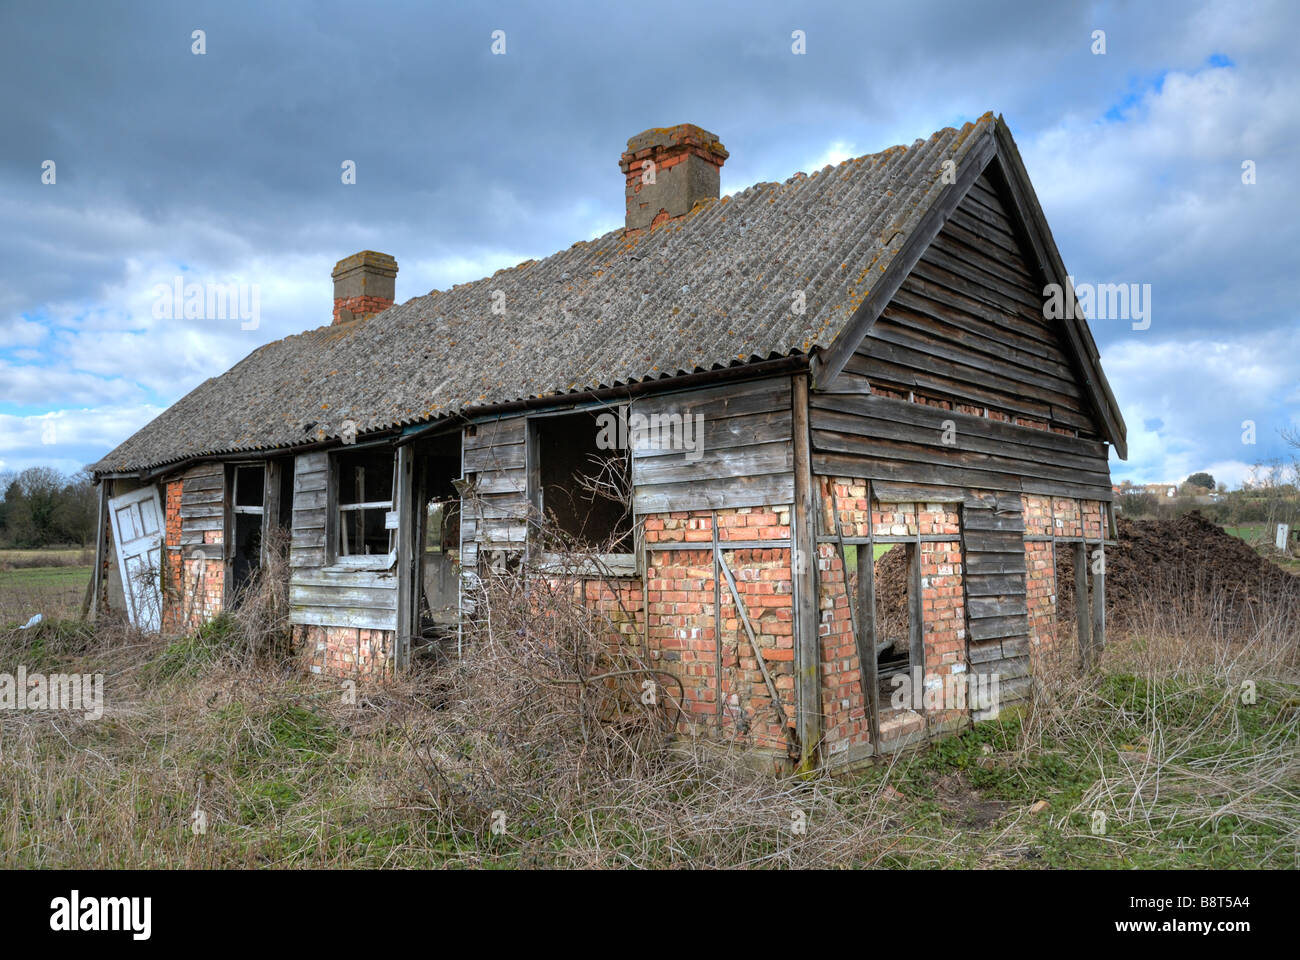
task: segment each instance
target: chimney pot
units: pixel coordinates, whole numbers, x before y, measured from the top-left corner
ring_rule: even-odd
[[[692,124],[680,124],[672,127],[649,129],[629,139],[626,151],[620,156],[620,166],[626,177],[626,208],[625,235],[634,235],[668,220],[680,218],[689,213],[697,203],[718,197],[720,189],[720,169],[729,154],[715,135]]]
[[[363,251],[338,261],[332,273],[334,284],[334,306],[332,323],[337,324],[378,313],[393,305],[395,296],[395,278],[398,268],[396,260],[389,255],[372,251]]]

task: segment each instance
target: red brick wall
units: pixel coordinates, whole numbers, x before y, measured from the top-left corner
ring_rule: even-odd
[[[721,631],[714,622],[714,566],[711,555],[712,519],[709,511],[673,513],[645,518],[645,541],[650,552],[647,572],[649,649],[653,664],[679,677],[685,692],[683,734],[712,732],[784,754],[794,727],[793,618],[790,554],[789,547],[726,549],[730,541],[786,540],[789,536],[789,506],[774,507],[717,510],[718,538],[788,722],[783,728],[773,708],[772,699],[725,579],[721,582]],[[655,544],[695,542],[705,545],[699,550],[654,550]]]
[[[865,537],[870,523],[873,535],[900,537],[952,535],[952,540],[920,542],[921,593],[922,627],[925,653],[924,682],[952,687],[951,678],[964,678],[967,670],[967,643],[960,518],[958,504],[867,502],[867,483],[861,479],[820,477],[824,529],[834,532],[837,511],[840,531],[844,537]],[[846,579],[838,546],[824,543],[819,550],[819,578],[825,735],[823,754],[832,759],[841,755],[850,762],[870,741],[856,642],[853,634],[848,591],[855,588],[856,570]],[[926,712],[926,723],[931,729],[963,723],[966,710],[946,707]],[[908,733],[918,722],[903,719],[882,729],[883,738]],[[881,703],[882,715],[888,710],[888,701]]]
[[[954,699],[952,677],[964,685],[967,668],[962,546],[959,538],[952,541],[923,541],[920,545],[921,602],[924,648],[924,682],[927,686],[943,684],[945,696],[942,709],[925,711],[929,729],[948,728],[960,724],[967,712],[964,688]],[[943,504],[921,505],[921,528],[931,527],[933,532],[955,532],[959,529],[955,504],[948,511]]]
[[[1051,536],[1064,537],[1084,536],[1090,541],[1102,539],[1104,531],[1102,502],[1031,495],[1024,495],[1022,499],[1026,538]],[[1055,571],[1055,555],[1053,542],[1027,540],[1025,544],[1027,575],[1027,601],[1032,641],[1040,648],[1049,649],[1055,644],[1059,631],[1056,616],[1057,585]],[[1074,543],[1056,545],[1055,550],[1074,549]]]
[[[293,625],[292,636],[294,647],[303,657],[312,673],[343,678],[366,677],[371,678],[386,675],[391,669],[395,632],[386,630],[301,625]]]
[[[181,529],[180,506],[183,482],[179,479],[164,483],[164,498],[165,524],[163,558],[166,572],[166,589],[162,601],[163,606],[162,615],[163,633],[174,634],[182,630],[184,619],[181,602],[183,577],[183,557],[180,544]]]

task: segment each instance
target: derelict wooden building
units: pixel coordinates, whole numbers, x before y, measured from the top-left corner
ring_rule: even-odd
[[[957,130],[718,199],[719,170],[728,154],[714,135],[690,125],[644,132],[621,155],[628,209],[625,228],[467,285],[392,304],[397,263],[383,254],[359,253],[336,266],[334,323],[265,346],[186,396],[93,467],[103,498],[98,604],[167,630],[184,630],[233,602],[272,527],[289,531],[294,634],[315,671],[340,675],[402,669],[428,624],[461,616],[463,575],[504,559],[542,569],[531,531],[544,513],[579,539],[613,544],[599,586],[624,603],[648,658],[681,680],[688,726],[723,731],[804,763],[847,764],[959,726],[1030,695],[1032,653],[1056,642],[1056,560],[1067,549],[1074,559],[1081,633],[1102,637],[1104,568],[1093,561],[1112,531],[1109,448],[1125,457],[1125,428],[1082,312],[1055,319],[1044,310],[1045,288],[1069,280],[1008,129],[990,114]],[[632,495],[625,510],[595,503],[570,481],[581,463],[607,455],[612,422]],[[905,609],[881,612],[871,556],[884,545],[898,545]],[[954,702],[953,689],[996,676],[996,701]]]

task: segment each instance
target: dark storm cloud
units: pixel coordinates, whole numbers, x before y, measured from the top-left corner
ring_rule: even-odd
[[[1150,282],[1160,298],[1150,343],[1249,336],[1256,346],[1293,320],[1295,226],[1276,214],[1298,195],[1281,176],[1294,149],[1296,123],[1272,109],[1295,85],[1290,40],[1298,19],[1290,6],[859,3],[612,4],[126,3],[8,5],[0,10],[0,70],[6,137],[0,153],[0,335],[0,412],[88,408],[87,387],[101,377],[105,445],[121,440],[121,410],[164,404],[269,339],[325,322],[329,307],[328,269],[338,257],[372,246],[399,258],[399,300],[560,249],[622,222],[622,187],[616,159],[627,137],[647,127],[689,121],[716,131],[730,150],[724,185],[783,178],[844,148],[864,154],[997,109],[1013,127],[1068,264],[1080,279]],[[149,287],[190,268],[208,277],[231,273],[264,287],[262,327],[156,328],[147,319]],[[1131,367],[1135,333],[1102,322],[1096,338]],[[1136,382],[1115,382],[1117,393],[1145,419],[1162,401]],[[1266,174],[1252,195],[1236,190],[1239,161],[1249,154]],[[1249,459],[1204,435],[1202,459]],[[31,390],[33,369],[71,392]],[[40,164],[57,162],[58,186],[41,185]],[[1108,33],[1104,58],[1088,51],[1094,29]],[[339,183],[343,160],[357,162],[356,186]],[[791,55],[793,30],[806,32],[807,55]],[[194,29],[206,31],[206,55],[190,53]],[[507,55],[491,54],[493,30],[506,33]],[[1280,398],[1260,419],[1290,417]]]

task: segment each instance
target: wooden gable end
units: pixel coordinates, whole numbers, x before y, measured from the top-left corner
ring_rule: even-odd
[[[1013,215],[1008,209],[992,166],[978,178],[915,265],[845,365],[844,375],[865,378],[874,393],[907,399],[960,412],[1091,439],[1104,435],[1075,361],[1061,320],[1044,320],[1042,307],[1045,278],[1031,266],[1033,257],[1020,238]]]

